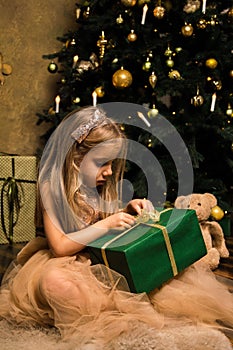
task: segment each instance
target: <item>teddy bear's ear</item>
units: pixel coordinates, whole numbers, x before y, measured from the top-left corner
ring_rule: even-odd
[[[189,204],[190,200],[190,196],[181,196],[177,197],[177,198],[174,203],[174,207],[180,209],[186,209]]]
[[[213,194],[209,193],[205,193],[204,192],[203,197],[206,201],[208,201],[209,204],[211,208],[212,208],[217,205],[217,199]]]

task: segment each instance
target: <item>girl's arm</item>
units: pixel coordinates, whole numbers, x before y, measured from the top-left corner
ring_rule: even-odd
[[[92,241],[104,235],[111,229],[118,229],[122,230],[131,227],[135,222],[135,218],[131,215],[125,212],[121,212],[114,214],[110,216],[105,219],[101,220],[96,223],[78,231],[73,233],[66,234],[59,230],[56,226],[52,221],[46,211],[44,209],[43,213],[44,227],[48,243],[55,256],[59,257],[62,256],[70,256],[75,254],[82,250]]]

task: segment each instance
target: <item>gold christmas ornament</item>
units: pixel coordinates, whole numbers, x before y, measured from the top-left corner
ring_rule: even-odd
[[[156,6],[153,11],[153,14],[155,18],[159,19],[163,19],[165,15],[166,10],[165,9],[164,7],[160,6]]]
[[[182,25],[181,31],[182,35],[186,37],[188,37],[192,36],[193,32],[193,26],[191,24],[187,24],[187,22],[183,27]]]
[[[155,106],[155,104],[153,104],[152,108],[147,112],[149,113],[147,113],[149,118],[154,118],[158,115],[159,111],[158,110]]]
[[[137,1],[138,0],[121,0],[121,2],[124,6],[128,7],[132,7],[135,6],[135,5]]]
[[[233,115],[233,110],[230,103],[228,103],[227,110],[226,111],[226,115],[232,117]]]
[[[95,90],[95,91],[97,95],[97,97],[101,98],[104,97],[105,93],[103,86],[98,86]]]
[[[80,101],[80,97],[75,97],[73,100],[74,105],[75,104],[78,104]]]
[[[53,74],[54,73],[56,73],[58,69],[58,67],[56,63],[52,61],[51,61],[48,66],[48,71]]]
[[[168,43],[168,46],[164,53],[165,56],[170,57],[173,53],[171,49],[170,50],[170,46]]]
[[[166,61],[166,65],[170,68],[172,68],[174,66],[174,62],[171,58],[171,57],[167,60]]]
[[[216,205],[216,206],[212,208],[211,213],[211,217],[218,221],[222,219],[224,216],[224,212],[220,207]]]
[[[180,80],[181,78],[181,76],[178,70],[172,70],[168,73],[168,77],[173,80]]]
[[[112,80],[113,86],[118,89],[123,89],[129,87],[132,83],[133,79],[131,73],[127,70],[125,70],[122,66],[121,69],[117,70],[113,75]]]
[[[146,62],[143,63],[142,69],[145,71],[149,71],[151,67],[151,64],[150,59],[151,58],[147,57]]]
[[[127,37],[130,42],[133,42],[137,40],[137,36],[135,32],[133,31],[135,30],[131,30],[131,31],[128,35]]]
[[[202,18],[203,19],[200,19],[197,23],[197,28],[201,29],[205,29],[207,26],[207,21],[206,20]]]
[[[213,79],[212,82],[213,85],[215,90],[218,91],[222,89],[222,82],[219,80],[217,80]]]
[[[117,17],[116,22],[118,24],[122,24],[124,21],[121,14]]]
[[[54,107],[50,107],[48,111],[48,114],[51,115],[55,115],[56,114],[54,109],[52,108]]]
[[[105,48],[107,44],[108,41],[106,40],[105,35],[103,30],[100,36],[99,35],[99,40],[97,41],[97,45],[99,48],[99,54],[100,60],[102,60],[104,56],[105,52]]]
[[[216,59],[214,58],[210,58],[206,60],[205,63],[206,67],[210,68],[211,69],[215,69],[217,67],[218,63]]]
[[[156,85],[157,81],[157,77],[153,71],[152,73],[149,77],[149,82],[152,88],[154,89]]]
[[[203,105],[204,101],[204,99],[201,95],[197,95],[193,97],[193,99],[192,103],[195,107],[199,107]]]
[[[193,13],[200,8],[201,2],[200,4],[200,0],[188,0],[187,4],[184,6],[183,11],[187,13]]]
[[[178,53],[182,51],[182,47],[179,47],[175,48],[176,53]]]
[[[199,106],[203,105],[204,101],[204,99],[199,93],[199,87],[197,87],[197,92],[195,96],[191,99],[191,104],[192,104],[196,107],[201,107]]]
[[[233,78],[233,70],[230,70],[229,74],[230,78]]]
[[[219,22],[216,15],[215,15],[211,17],[210,21],[208,21],[208,25],[209,24],[212,26],[218,25],[219,23]]]

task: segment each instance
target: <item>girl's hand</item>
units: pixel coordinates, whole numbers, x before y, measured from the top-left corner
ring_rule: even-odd
[[[94,226],[101,228],[110,229],[124,229],[129,228],[133,225],[135,224],[135,218],[131,215],[127,213],[123,212],[118,212],[100,221],[93,225]]]
[[[135,215],[136,214],[140,215],[143,209],[149,212],[153,211],[154,210],[154,206],[153,205],[149,200],[143,199],[134,199],[129,202],[126,207],[123,211],[123,212]]]

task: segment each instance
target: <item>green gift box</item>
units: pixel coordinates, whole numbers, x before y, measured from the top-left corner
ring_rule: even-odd
[[[160,286],[199,259],[207,253],[206,248],[195,211],[184,209],[165,209],[160,212],[159,222],[156,222],[150,219],[146,222],[137,223],[136,225],[122,233],[114,234],[112,232],[90,243],[88,248],[91,260],[93,264],[102,263],[114,270],[122,274],[127,280],[130,290],[137,293],[145,292],[149,292],[155,288]]]
[[[1,216],[0,231],[0,244],[19,242],[26,242],[35,237],[36,231],[35,223],[36,197],[37,164],[37,158],[33,156],[4,155],[0,154],[0,190],[1,194],[0,205]]]

